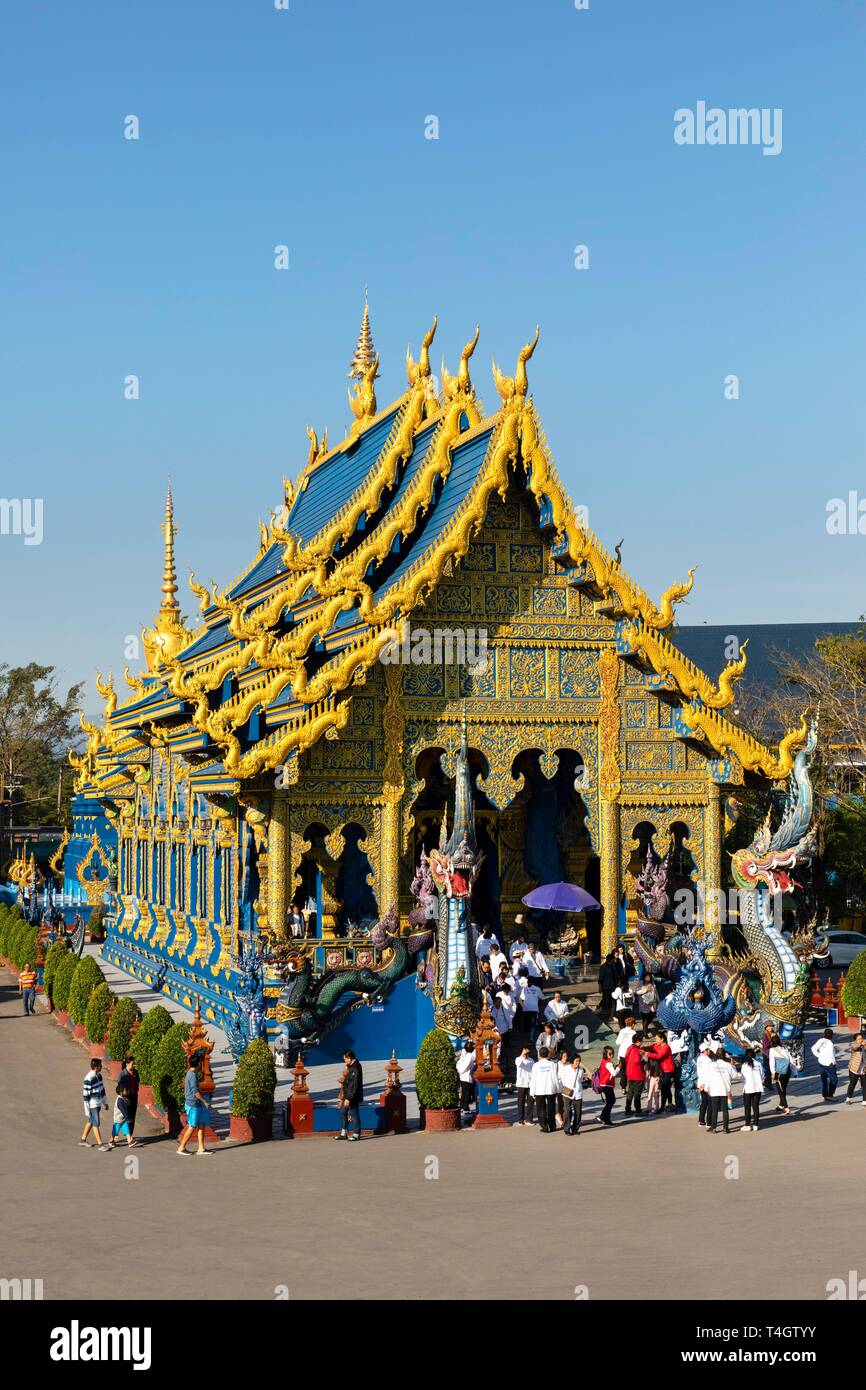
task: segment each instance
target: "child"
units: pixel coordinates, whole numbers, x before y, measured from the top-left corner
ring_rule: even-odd
[[[127,1147],[136,1147],[141,1146],[133,1139],[131,1131],[128,1092],[126,1086],[118,1086],[114,1108],[111,1143],[112,1147],[118,1147],[121,1135],[126,1137]]]
[[[759,1125],[759,1111],[764,1082],[761,1046],[757,1045],[740,1065],[740,1075],[743,1083],[744,1101],[744,1119],[743,1132],[757,1132]]]
[[[525,1044],[515,1062],[516,1073],[517,1125],[524,1127],[533,1121],[533,1101],[529,1091],[533,1060],[530,1047]],[[527,1114],[527,1101],[528,1103],[528,1117]]]

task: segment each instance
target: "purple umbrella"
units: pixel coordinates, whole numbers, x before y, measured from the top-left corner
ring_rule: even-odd
[[[542,885],[523,897],[522,901],[526,906],[538,909],[555,910],[570,912],[599,909],[601,905],[592,895],[577,885],[563,882]]]

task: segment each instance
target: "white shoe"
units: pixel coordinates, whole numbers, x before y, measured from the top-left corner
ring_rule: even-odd
[[[846,1098],[844,1103],[847,1105],[851,1105],[854,1103],[852,1099]]]

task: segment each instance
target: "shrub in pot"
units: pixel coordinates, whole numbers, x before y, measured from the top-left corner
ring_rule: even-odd
[[[232,1107],[230,1123],[230,1137],[256,1141],[270,1139],[272,1135],[274,1096],[277,1080],[274,1059],[265,1038],[258,1038],[251,1043],[240,1057],[232,1089]]]
[[[187,1069],[187,1059],[182,1044],[189,1038],[190,1026],[187,1022],[173,1023],[160,1040],[151,1068],[152,1086],[155,1101],[166,1113],[170,1129],[174,1129],[184,1108],[184,1080]]]
[[[434,1028],[425,1035],[420,1047],[416,1064],[416,1087],[419,1103],[423,1108],[425,1128],[443,1130],[460,1129],[459,1082],[453,1048],[446,1033]]]
[[[141,1102],[146,1103],[153,1098],[154,1075],[154,1065],[161,1041],[165,1035],[173,1026],[172,1017],[164,1006],[157,1004],[146,1013],[131,1045],[131,1054],[135,1059],[140,1079],[140,1087],[148,1093],[139,1096]]]
[[[866,1016],[866,951],[862,951],[854,960],[849,968],[845,982],[842,989],[842,1006],[846,1016]]]
[[[72,980],[69,996],[69,1010],[71,1022],[76,1026],[84,1026],[87,1008],[91,995],[98,985],[104,983],[104,975],[93,956],[83,956],[78,962]]]
[[[45,958],[43,973],[43,988],[46,995],[53,999],[53,985],[56,971],[62,959],[69,954],[69,946],[63,938],[51,944]]]
[[[86,1036],[95,1044],[102,1044],[105,1040],[112,1003],[115,998],[111,992],[107,983],[104,981],[92,991],[86,1010],[85,1020]]]
[[[106,914],[106,909],[104,905],[98,905],[92,909],[87,922],[87,928],[91,942],[100,942],[105,940],[105,930],[104,921]]]
[[[130,1052],[134,1026],[141,1021],[141,1013],[135,1001],[129,995],[119,998],[113,1010],[105,1041],[108,1057],[114,1063],[120,1063]]]
[[[78,963],[77,959],[71,952],[67,952],[60,961],[54,975],[52,996],[55,1009],[64,1014],[68,1009],[70,991],[73,977]]]

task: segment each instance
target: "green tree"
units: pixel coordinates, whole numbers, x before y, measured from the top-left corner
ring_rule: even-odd
[[[56,815],[58,780],[63,769],[68,774],[67,748],[81,739],[77,719],[83,684],[72,685],[63,700],[57,697],[54,667],[36,663],[14,668],[3,662],[0,666],[0,812],[3,829],[16,825],[52,823]],[[11,857],[8,843],[3,842],[1,857],[4,870]],[[69,823],[68,808],[62,798],[64,820]]]
[[[173,1020],[167,1009],[159,1003],[147,1011],[132,1043],[131,1052],[135,1059],[142,1084],[153,1086],[153,1066],[162,1039],[173,1025]]]
[[[847,973],[845,983],[842,990],[842,1006],[847,1016],[866,1016],[866,950],[856,957]]]
[[[93,991],[90,996],[85,1015],[85,1025],[87,1036],[94,1043],[104,1043],[112,1003],[116,1002],[107,982],[103,981]]]
[[[416,1089],[419,1103],[427,1109],[439,1110],[456,1108],[459,1104],[459,1083],[453,1047],[446,1033],[435,1027],[424,1036],[419,1051],[416,1066]]]
[[[277,1078],[273,1054],[264,1038],[256,1038],[246,1049],[239,1060],[232,1090],[232,1115],[247,1119],[272,1115]]]
[[[93,956],[86,955],[80,959],[73,975],[69,998],[69,1011],[72,1024],[83,1026],[90,997],[97,986],[104,982],[104,975]]]
[[[174,1023],[163,1037],[158,1047],[151,1071],[154,1099],[164,1110],[180,1112],[184,1110],[184,1080],[188,1065],[182,1044],[188,1040],[190,1025],[186,1022]]]
[[[49,948],[45,958],[43,972],[43,988],[48,997],[53,997],[52,992],[56,971],[62,959],[69,954],[69,946],[65,939],[61,938],[54,942]]]
[[[109,1058],[114,1061],[121,1061],[130,1054],[134,1026],[141,1020],[141,1012],[134,1000],[129,996],[124,996],[119,999],[112,1015],[106,1039],[106,1044]]]
[[[58,965],[53,979],[53,1001],[55,1008],[63,1012],[67,1011],[70,990],[73,976],[77,966],[77,959],[72,952],[67,952]]]

